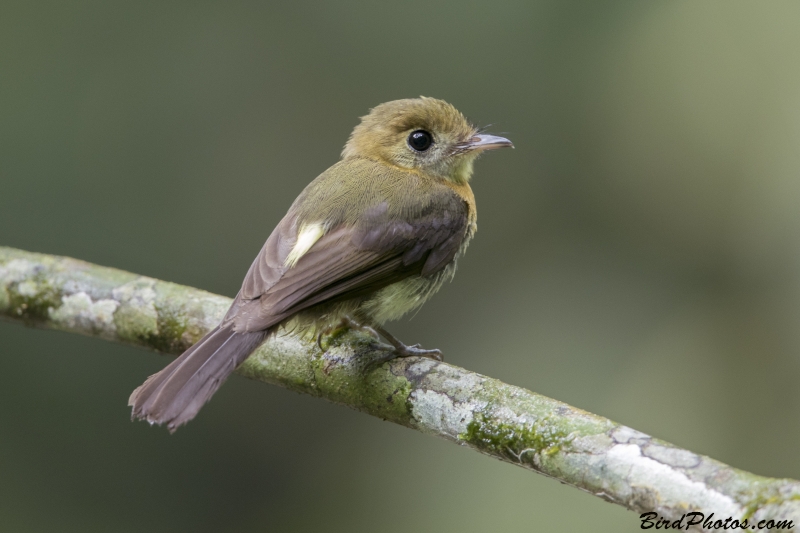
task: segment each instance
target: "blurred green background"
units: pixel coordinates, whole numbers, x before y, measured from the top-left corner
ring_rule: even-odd
[[[391,326],[400,338],[443,350],[449,362],[537,391],[758,474],[800,478],[800,70],[800,4],[794,2],[686,1],[595,2],[536,1],[363,3],[241,2],[2,2],[0,16],[0,244],[71,256],[233,296],[262,242],[305,184],[334,162],[358,117],[380,102],[423,94],[448,100],[478,123],[512,139],[518,149],[491,154],[479,162],[473,183],[479,207],[479,231],[455,279],[414,318]],[[319,400],[234,377],[192,423],[175,435],[129,420],[128,393],[168,361],[159,355],[94,339],[0,323],[0,530],[17,532],[326,531],[336,532],[467,531],[639,531],[638,516],[567,486],[436,439]]]

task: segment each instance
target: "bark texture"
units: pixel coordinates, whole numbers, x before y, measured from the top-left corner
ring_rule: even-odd
[[[757,476],[659,440],[615,422],[521,388],[455,366],[427,359],[407,358],[374,367],[369,362],[380,355],[363,334],[348,332],[325,339],[323,352],[312,339],[286,334],[267,341],[236,371],[241,375],[323,398],[468,447],[501,460],[539,472],[640,513],[654,512],[673,521],[692,511],[714,516],[711,522],[692,526],[698,530],[716,530],[712,522],[730,517],[754,525],[766,520],[800,522],[800,482]],[[73,259],[0,247],[0,317],[26,325],[74,332],[178,355],[219,322],[232,299],[195,289]],[[694,517],[684,517],[683,526]]]

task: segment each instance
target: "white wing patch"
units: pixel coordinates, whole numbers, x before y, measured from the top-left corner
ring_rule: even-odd
[[[322,224],[309,224],[302,227],[298,235],[295,245],[285,259],[284,265],[289,268],[294,267],[301,257],[306,254],[311,247],[324,235],[324,228]]]

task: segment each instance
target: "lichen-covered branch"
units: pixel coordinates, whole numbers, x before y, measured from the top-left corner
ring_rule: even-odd
[[[762,520],[800,522],[800,482],[756,476],[672,445],[612,421],[518,387],[444,363],[418,358],[401,359],[378,366],[369,364],[378,355],[369,338],[353,331],[326,339],[324,352],[311,340],[287,334],[267,341],[237,371],[244,376],[324,398],[474,449],[482,453],[544,474],[641,513],[652,511],[672,521],[692,511],[714,516],[705,529],[714,529],[714,521],[730,517],[756,525]],[[0,317],[28,325],[80,333],[172,354],[180,354],[220,320],[232,300],[208,292],[71,259],[0,247]],[[684,517],[683,526],[698,517]]]

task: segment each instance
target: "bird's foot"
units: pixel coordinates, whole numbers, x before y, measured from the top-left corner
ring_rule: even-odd
[[[393,349],[393,347],[382,343],[380,335],[372,328],[364,325],[356,321],[348,316],[344,316],[336,326],[329,326],[317,332],[316,342],[321,351],[326,351],[322,343],[323,336],[333,336],[342,331],[347,330],[356,330],[365,333],[374,339],[374,343],[380,348],[388,348]]]
[[[343,327],[360,331],[367,334],[371,337],[379,344],[384,344],[380,342],[381,337],[377,331],[371,327],[360,323],[348,316],[343,317],[341,322]]]
[[[418,344],[410,346],[406,345],[387,331],[379,326],[375,326],[375,330],[390,343],[393,350],[393,356],[389,360],[398,357],[404,357],[417,356],[429,358],[438,361],[443,361],[443,355],[440,349],[424,349]]]
[[[330,347],[330,342],[344,332],[347,328],[347,325],[339,324],[335,326],[328,326],[317,330],[316,341],[317,346],[322,352],[326,352]],[[325,345],[323,345],[323,338],[325,338]]]
[[[394,346],[395,353],[399,357],[404,357],[417,356],[429,358],[438,361],[442,361],[443,358],[441,350],[435,349],[424,349],[418,344],[410,346],[402,344],[399,346]]]
[[[374,339],[373,346],[378,349],[384,351],[385,353],[371,361],[369,366],[376,366],[392,360],[399,357],[407,357],[416,356],[423,357],[439,361],[443,360],[442,352],[437,349],[424,349],[418,344],[409,346],[405,344],[381,327],[377,325],[371,327],[360,323],[349,316],[344,316],[338,328],[332,328],[333,331],[342,328],[347,328],[360,331],[365,333]],[[322,348],[320,341],[323,331],[317,337],[318,344],[321,350]],[[381,342],[381,338],[387,340],[389,344]]]

